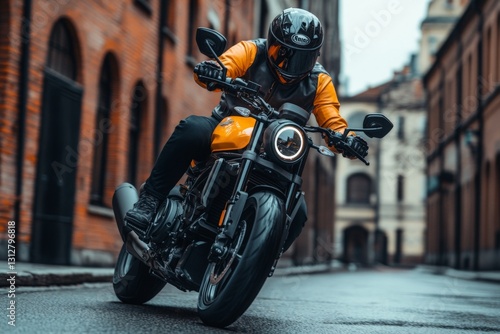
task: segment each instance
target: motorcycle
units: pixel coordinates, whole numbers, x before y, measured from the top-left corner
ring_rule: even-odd
[[[220,80],[199,76],[200,80],[207,80],[209,89],[217,88],[236,97],[250,108],[234,107],[236,116],[225,117],[216,128],[212,137],[212,155],[205,161],[193,163],[189,169],[185,183],[174,188],[161,205],[154,219],[145,232],[135,230],[124,236],[124,216],[138,199],[137,190],[127,182],[117,187],[113,199],[113,208],[117,224],[124,243],[117,260],[113,280],[115,294],[123,303],[138,304],[145,303],[158,294],[168,282],[182,291],[199,291],[197,310],[202,321],[211,326],[226,327],[238,319],[253,302],[267,278],[272,275],[281,256],[290,227],[304,200],[301,190],[302,175],[310,149],[315,149],[322,155],[335,156],[327,147],[316,145],[307,133],[320,133],[329,145],[355,156],[366,164],[370,163],[347,145],[348,131],[364,132],[369,137],[383,138],[391,129],[393,124],[382,114],[367,114],[361,129],[346,129],[344,133],[338,133],[329,129],[307,125],[309,113],[295,104],[286,103],[276,111],[258,94],[260,85],[239,78]],[[196,38],[201,53],[223,65],[219,58],[226,46],[226,38],[215,30],[198,28]]]

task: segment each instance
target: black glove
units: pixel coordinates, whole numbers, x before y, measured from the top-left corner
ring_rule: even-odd
[[[346,139],[347,145],[349,148],[357,153],[363,158],[367,157],[368,149],[368,145],[366,141],[362,138],[357,136],[348,136]],[[342,154],[344,157],[351,158],[355,158],[355,155],[354,155],[346,150],[344,150]]]
[[[200,63],[195,66],[194,71],[198,76],[202,76],[223,81],[225,81],[226,77],[224,71],[217,62],[209,60]],[[204,79],[199,80],[208,84],[211,80]]]

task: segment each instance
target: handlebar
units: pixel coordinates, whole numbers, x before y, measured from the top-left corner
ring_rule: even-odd
[[[243,93],[253,95],[257,95],[258,92],[261,86],[256,83],[250,81],[246,81],[240,78],[233,79],[228,77],[224,80],[215,79],[213,78],[201,75],[198,75],[198,79],[203,82],[207,82],[207,90],[213,90],[219,88],[229,93],[234,94]]]
[[[264,112],[268,117],[275,118],[279,117],[279,113],[260,96],[258,94],[259,90],[261,86],[259,84],[239,78],[233,79],[228,77],[224,80],[215,79],[210,77],[199,75],[198,79],[203,82],[207,82],[207,90],[214,90],[219,88],[228,93],[236,96],[257,110]],[[316,132],[321,134],[328,139],[328,145],[333,146],[340,151],[346,152],[354,156],[367,165],[371,164],[349,146],[346,141],[346,135],[332,130],[319,127],[303,126],[304,130],[308,132]]]
[[[198,79],[203,82],[207,82],[207,90],[214,90],[219,88],[228,93],[237,97],[252,107],[256,110],[263,112],[270,118],[277,118],[280,114],[258,94],[261,87],[259,84],[239,78],[232,79],[228,77],[224,80],[215,79],[211,77],[207,77],[202,75],[198,75]]]
[[[323,137],[327,137],[328,145],[333,146],[340,151],[349,153],[357,158],[361,161],[366,165],[370,165],[369,161],[368,161],[357,152],[351,148],[348,144],[346,140],[346,134],[339,133],[332,130],[319,127],[305,126],[304,130],[308,132],[312,132],[321,133]]]

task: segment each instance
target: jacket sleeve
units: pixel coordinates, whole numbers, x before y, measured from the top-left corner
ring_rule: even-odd
[[[223,53],[219,58],[224,65],[227,69],[227,76],[233,78],[242,77],[253,63],[255,59],[257,52],[257,45],[250,41],[243,41],[236,44]],[[194,80],[202,87],[206,88],[206,85],[198,80],[197,74],[194,74]]]
[[[329,128],[337,132],[340,132],[347,128],[347,121],[339,113],[340,105],[331,77],[324,73],[320,73],[318,77],[318,81],[316,95],[313,106],[313,113],[317,121],[318,125],[325,128]],[[329,147],[333,152],[338,153],[334,147]]]

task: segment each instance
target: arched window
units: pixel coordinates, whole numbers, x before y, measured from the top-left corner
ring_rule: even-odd
[[[55,264],[70,264],[71,258],[75,198],[78,191],[75,167],[79,166],[79,159],[84,158],[79,155],[81,112],[82,108],[83,88],[76,80],[83,71],[80,66],[77,35],[73,25],[67,20],[63,18],[55,23],[51,31],[47,47],[47,55],[43,81],[40,113],[41,113],[35,185],[35,193],[33,207],[32,231],[30,253],[30,261]],[[67,160],[71,151],[71,161]],[[60,237],[54,239],[55,234]]]
[[[101,67],[97,108],[96,116],[95,131],[96,132],[94,137],[95,143],[93,162],[92,178],[90,202],[96,205],[103,205],[103,201],[106,183],[107,163],[109,135],[108,131],[111,120],[110,118],[113,93],[112,90],[115,65],[115,61],[112,55],[108,53],[105,58]]]
[[[357,173],[350,176],[347,180],[347,203],[352,204],[370,204],[371,186],[371,178],[367,174],[361,173]]]
[[[134,88],[132,94],[131,110],[129,128],[129,148],[127,180],[134,185],[137,185],[138,179],[138,172],[139,152],[141,133],[141,120],[143,112],[146,110],[147,96],[147,92],[145,87],[142,82],[138,82]]]
[[[52,30],[49,43],[49,47],[47,65],[49,68],[58,72],[68,78],[76,81],[77,75],[77,63],[74,44],[70,32],[68,25],[65,20],[59,20],[54,26]]]

